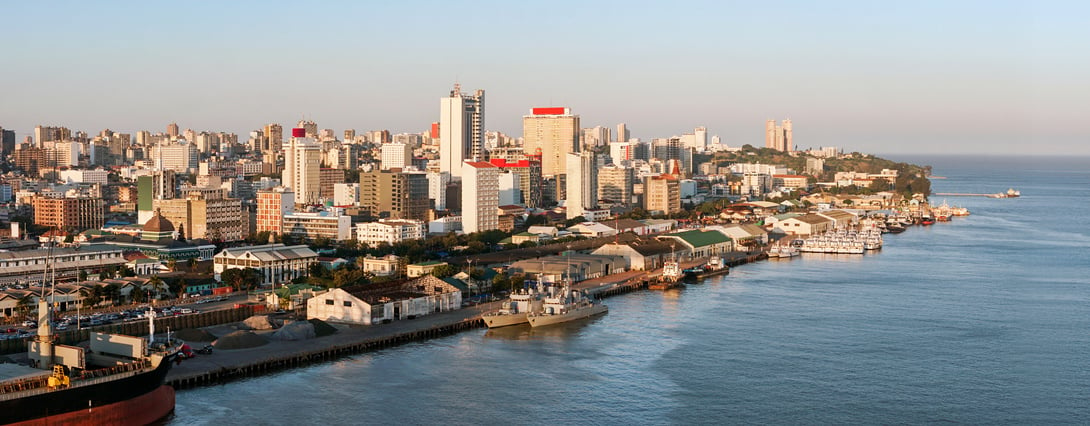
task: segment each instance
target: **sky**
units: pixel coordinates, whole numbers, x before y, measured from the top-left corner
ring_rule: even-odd
[[[186,129],[236,132],[244,140],[249,131],[273,122],[290,127],[304,117],[341,135],[344,129],[423,132],[439,117],[439,102],[457,81],[465,91],[486,90],[485,128],[520,137],[521,119],[534,106],[565,106],[581,116],[582,127],[627,125],[632,136],[645,140],[682,134],[702,125],[729,146],[763,146],[765,119],[792,119],[797,149],[831,146],[869,153],[1090,155],[1090,5],[1076,2],[936,1],[900,2],[688,1],[403,1],[394,2],[278,1],[106,2],[5,1],[0,46],[0,127],[16,130],[20,141],[38,125],[57,125],[96,134],[101,130],[162,132],[171,121]]]

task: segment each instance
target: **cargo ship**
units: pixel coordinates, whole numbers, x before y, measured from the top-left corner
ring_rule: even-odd
[[[91,332],[88,347],[60,345],[55,342],[50,304],[41,296],[38,306],[38,338],[28,343],[27,364],[0,364],[0,424],[35,425],[53,424],[144,425],[158,421],[173,413],[175,397],[173,388],[163,384],[172,363],[179,355],[183,343],[167,337],[165,341],[154,342],[154,312],[149,312],[149,338]]]

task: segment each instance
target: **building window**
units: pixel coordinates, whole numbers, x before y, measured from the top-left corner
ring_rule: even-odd
[[[344,301],[343,303],[344,307],[350,307],[352,306],[352,302],[350,301]]]
[[[325,299],[326,305],[334,305],[334,300],[330,299]]]

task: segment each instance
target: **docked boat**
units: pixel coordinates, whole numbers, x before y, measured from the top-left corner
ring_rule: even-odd
[[[664,290],[681,286],[681,280],[685,273],[681,268],[679,263],[675,260],[674,260],[664,262],[663,271],[658,279],[649,284],[648,288],[652,290]]]
[[[532,327],[539,327],[562,323],[599,314],[606,313],[609,308],[605,305],[594,301],[589,298],[585,291],[573,290],[566,282],[562,287],[551,287],[548,291],[549,295],[543,298],[543,306],[541,312],[533,312],[527,315],[528,321]]]
[[[174,410],[174,388],[164,385],[165,378],[182,347],[182,342],[168,339],[164,342],[154,342],[154,314],[149,312],[150,338],[91,332],[89,348],[57,344],[52,325],[51,305],[42,297],[38,306],[38,337],[27,346],[30,365],[4,364],[0,372],[0,424],[149,424],[164,418]]]
[[[522,289],[515,293],[511,294],[507,301],[502,302],[500,309],[494,312],[487,313],[482,316],[485,323],[488,328],[495,328],[529,323],[528,322],[527,314],[534,312],[540,312],[543,306],[542,297],[542,288],[535,286]]]

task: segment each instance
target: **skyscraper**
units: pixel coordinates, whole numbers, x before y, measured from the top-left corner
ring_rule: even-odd
[[[381,158],[380,167],[384,170],[388,170],[394,168],[403,169],[412,165],[412,154],[413,150],[411,145],[403,143],[394,142],[381,145]]]
[[[294,194],[290,188],[280,186],[264,190],[257,191],[257,209],[256,232],[268,231],[275,234],[283,234],[283,216],[294,211],[294,207],[295,199]]]
[[[530,115],[523,116],[523,148],[525,153],[530,154],[540,153],[542,157],[542,176],[555,176],[566,172],[567,153],[579,152],[578,144],[580,128],[580,119],[578,115],[572,115],[569,108],[561,107],[550,107],[546,108],[533,108]]]
[[[480,161],[484,159],[483,151],[484,133],[484,90],[477,90],[473,96],[462,93],[460,85],[456,83],[449,97],[441,98],[439,130],[440,143],[440,171],[449,173],[454,180],[460,179],[463,168],[462,164],[464,160]]]
[[[172,138],[179,136],[180,132],[178,124],[177,124],[173,122],[169,124],[168,124],[166,128],[166,134]]]
[[[566,217],[570,219],[583,216],[585,212],[597,206],[597,170],[594,152],[584,151],[579,153],[568,153],[566,176]]]
[[[293,128],[291,140],[285,143],[283,148],[284,152],[285,164],[282,174],[282,184],[294,191],[297,204],[315,204],[319,202],[320,194],[320,170],[322,153],[320,145],[311,138],[306,137],[306,130],[301,128]]]

